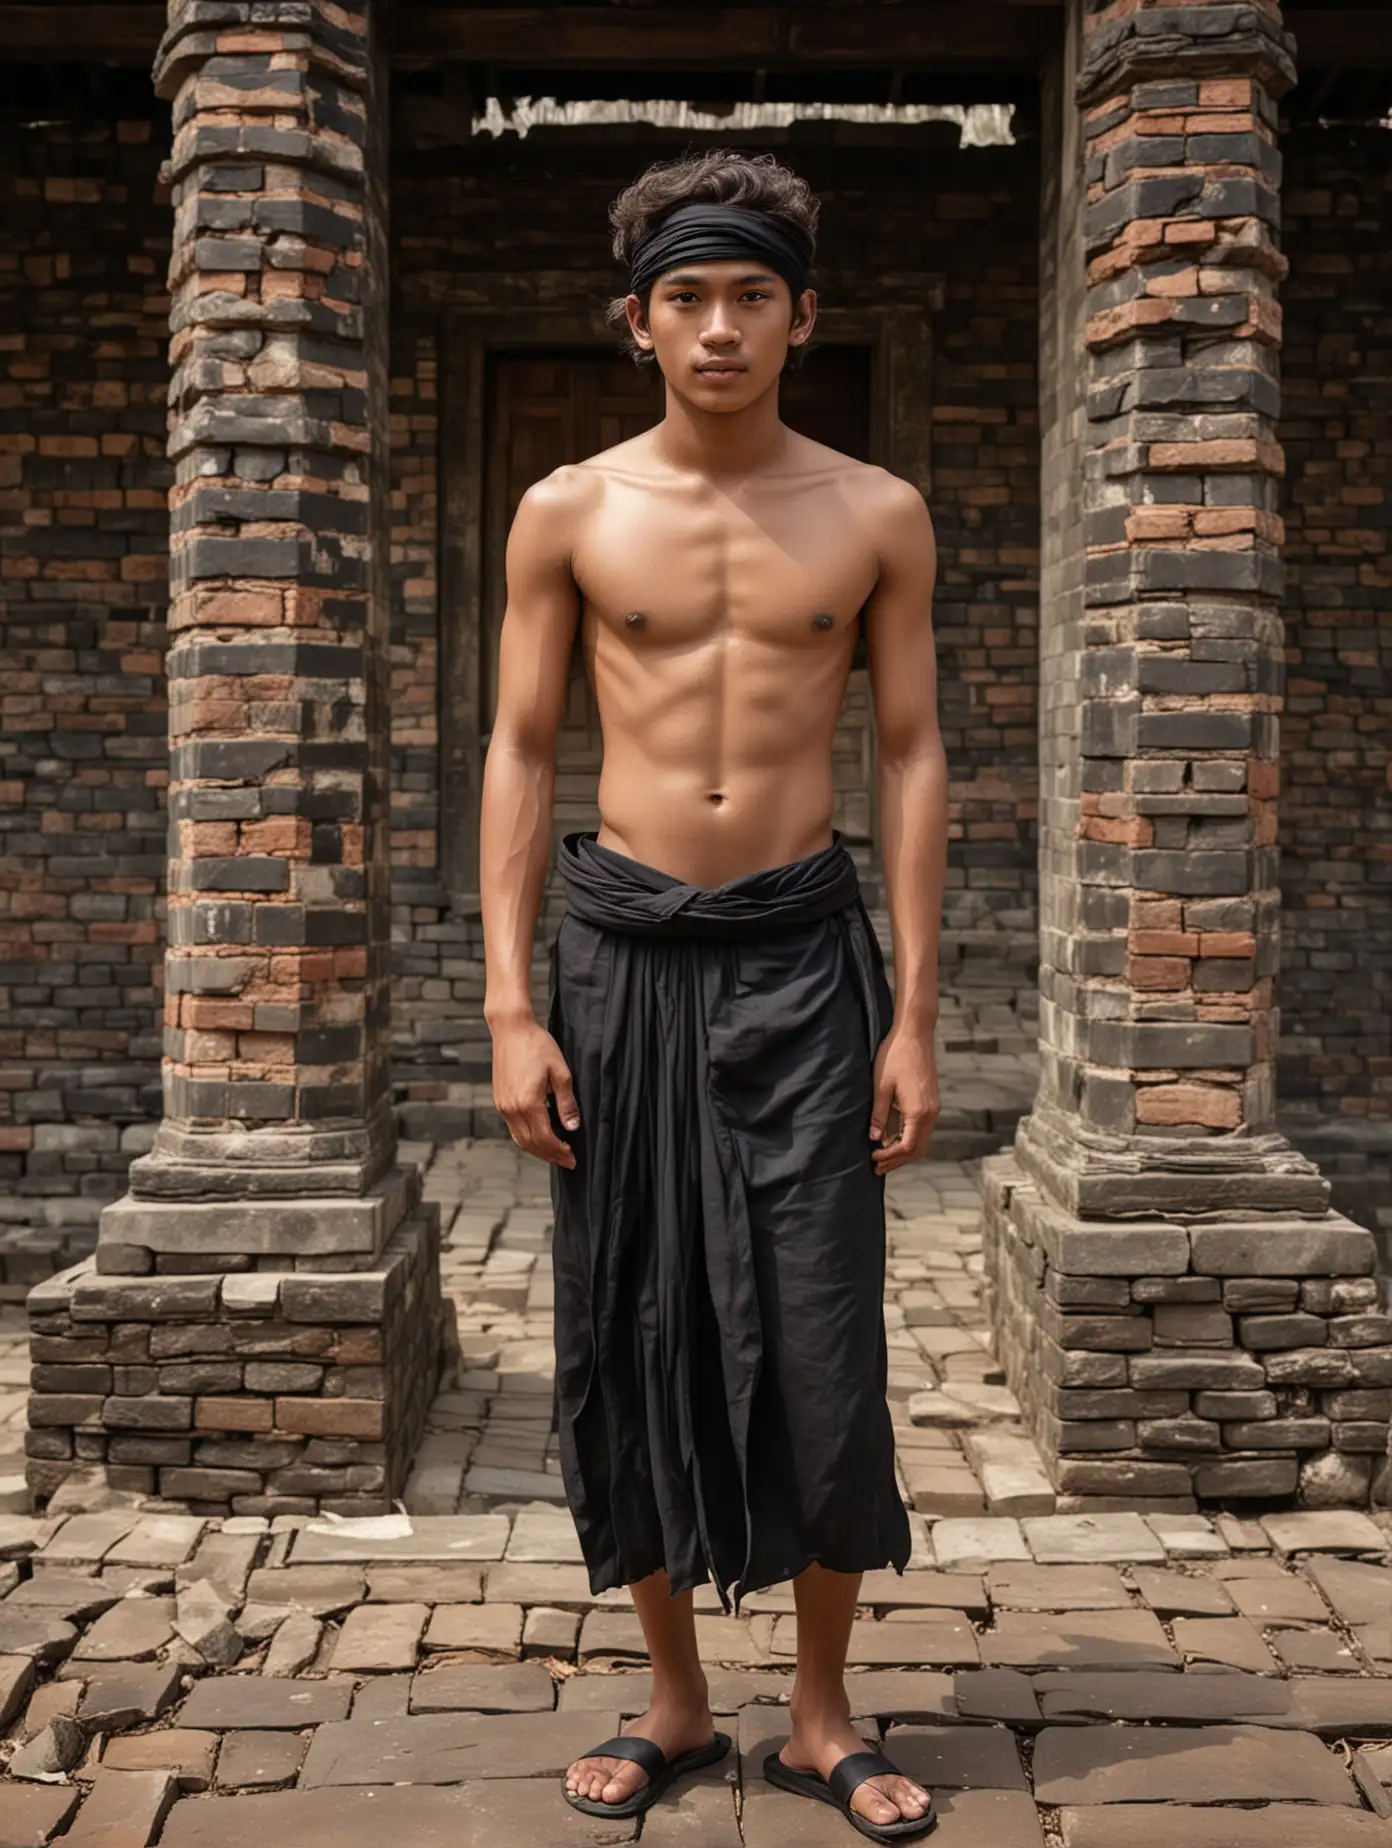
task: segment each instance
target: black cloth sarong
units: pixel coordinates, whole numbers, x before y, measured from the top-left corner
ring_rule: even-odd
[[[552,1127],[576,1149],[575,1170],[553,1167],[556,1408],[563,1481],[594,1593],[667,1569],[675,1592],[712,1580],[726,1611],[750,1591],[791,1578],[812,1562],[846,1573],[908,1562],[912,1536],[895,1480],[884,1319],[885,1179],[874,1171],[869,1133],[875,1052],[891,1026],[893,999],[853,862],[839,834],[816,854],[705,889],[600,845],[593,833],[570,833],[557,854],[569,901],[552,947],[549,1028],[570,1065],[582,1124],[567,1132],[551,1102]]]

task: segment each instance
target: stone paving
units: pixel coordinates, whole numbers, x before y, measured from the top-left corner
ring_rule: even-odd
[[[784,1735],[797,1629],[788,1586],[753,1595],[739,1619],[724,1616],[710,1587],[696,1601],[713,1702],[739,1754],[689,1780],[638,1824],[582,1818],[563,1803],[557,1777],[568,1761],[645,1707],[648,1687],[641,1636],[626,1592],[591,1595],[560,1488],[550,1423],[549,1175],[505,1141],[410,1149],[446,1219],[444,1283],[457,1308],[459,1347],[401,1511],[369,1522],[292,1513],[213,1520],[146,1506],[78,1507],[80,1484],[43,1518],[0,1513],[0,1845],[21,1848],[59,1838],[80,1848],[229,1848],[292,1839],[303,1848],[396,1836],[421,1848],[546,1848],[643,1840],[676,1848],[813,1848],[857,1839],[837,1814],[764,1785],[761,1758]],[[849,1656],[857,1722],[937,1792],[945,1848],[1171,1848],[1392,1848],[1392,1518],[1351,1513],[1192,1517],[1060,1513],[986,1345],[980,1311],[979,1197],[974,1164],[934,1161],[891,1176],[887,1315],[900,1477],[915,1537],[910,1569],[867,1574]],[[18,1316],[0,1334],[5,1438],[20,1452],[26,1371]]]
[[[649,1679],[626,1593],[590,1596],[568,1515],[535,1501],[481,1513],[356,1519],[242,1516],[221,1521],[124,1507],[46,1519],[0,1516],[0,1716],[9,1771],[0,1787],[0,1841],[12,1848],[61,1840],[94,1848],[226,1848],[292,1839],[302,1848],[397,1836],[412,1843],[507,1848],[648,1841],[704,1848],[812,1848],[853,1839],[840,1817],[764,1785],[759,1761],[784,1735],[796,1629],[787,1586],[753,1596],[740,1620],[722,1616],[712,1594],[698,1596],[700,1640],[721,1725],[738,1737],[739,1756],[690,1780],[638,1826],[576,1816],[558,1793],[564,1764],[646,1706]],[[1214,1848],[1392,1848],[1392,1529],[1365,1514],[1305,1513],[1247,1521],[1117,1515],[917,1518],[910,1569],[867,1574],[852,1639],[849,1680],[857,1723],[938,1794],[944,1848],[1087,1848],[1196,1842]]]

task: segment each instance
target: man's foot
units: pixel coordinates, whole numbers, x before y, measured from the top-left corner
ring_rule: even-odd
[[[790,1769],[815,1771],[826,1780],[838,1762],[847,1755],[869,1749],[848,1719],[829,1718],[816,1722],[794,1720],[792,1735],[778,1756]],[[923,1818],[931,1807],[931,1797],[925,1789],[905,1776],[876,1776],[864,1782],[853,1793],[849,1806],[868,1821],[880,1825]]]
[[[654,1705],[643,1715],[619,1728],[622,1735],[637,1735],[652,1740],[668,1759],[711,1743],[714,1732],[713,1716],[706,1702],[690,1706]],[[564,1786],[570,1794],[605,1803],[620,1804],[648,1783],[647,1773],[634,1761],[609,1757],[584,1757],[569,1765]]]

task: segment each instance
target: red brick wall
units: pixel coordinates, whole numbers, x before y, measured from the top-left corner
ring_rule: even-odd
[[[158,986],[165,849],[166,728],[163,671],[167,530],[164,443],[170,211],[157,189],[161,129],[146,118],[6,127],[0,154],[0,938],[0,1215],[92,1229],[101,1202],[118,1194],[130,1155],[146,1144],[158,1101]],[[12,1285],[24,1266],[12,1257],[7,1275]]]
[[[1392,139],[1382,130],[1295,133],[1285,139],[1284,246],[1292,271],[1282,290],[1285,312],[1283,444],[1286,452],[1287,668],[1280,803],[1283,904],[1280,1094],[1293,1115],[1303,1107],[1363,1121],[1392,1118]]]

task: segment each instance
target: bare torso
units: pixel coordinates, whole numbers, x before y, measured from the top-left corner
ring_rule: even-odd
[[[892,477],[791,432],[779,463],[728,487],[676,472],[657,455],[649,433],[562,472],[576,511],[571,568],[580,595],[583,644],[603,732],[604,756],[599,788],[599,843],[697,884],[711,885],[813,853],[832,841],[832,740],[852,661],[860,612],[877,580],[876,507]]]

